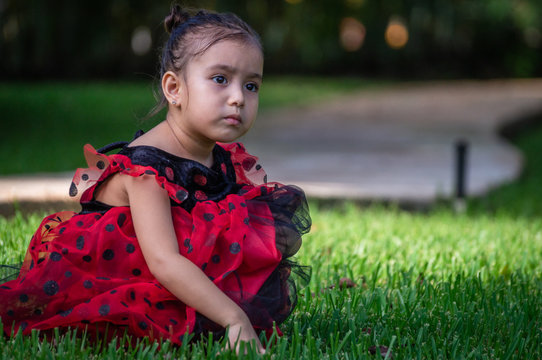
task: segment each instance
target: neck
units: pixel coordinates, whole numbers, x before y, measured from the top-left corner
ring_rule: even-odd
[[[215,143],[211,141],[202,141],[191,136],[182,130],[177,124],[169,113],[168,114],[165,121],[169,130],[171,139],[174,144],[175,149],[177,149],[176,154],[182,157],[197,161],[206,166],[211,167],[213,163],[212,151],[215,145]]]

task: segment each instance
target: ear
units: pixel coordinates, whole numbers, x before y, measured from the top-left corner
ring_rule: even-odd
[[[182,85],[180,76],[175,73],[171,71],[168,71],[163,75],[161,84],[163,93],[165,96],[168,102],[174,106],[180,106],[180,101],[181,85]]]

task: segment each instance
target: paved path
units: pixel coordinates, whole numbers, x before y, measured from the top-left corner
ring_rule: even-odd
[[[459,139],[465,139],[470,145],[468,164],[468,190],[471,195],[479,195],[500,184],[514,179],[519,175],[522,165],[521,153],[496,134],[503,125],[535,112],[542,113],[542,79],[505,81],[424,83],[403,84],[380,90],[365,91],[307,107],[295,107],[266,112],[260,115],[255,126],[243,141],[251,153],[257,154],[272,180],[301,185],[310,196],[326,198],[349,198],[371,200],[388,200],[400,202],[429,203],[440,197],[450,197],[453,186],[453,143]],[[0,204],[6,207],[15,200],[19,202],[68,202],[67,192],[72,174],[64,174],[0,177]]]

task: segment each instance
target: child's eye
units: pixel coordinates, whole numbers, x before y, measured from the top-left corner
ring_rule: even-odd
[[[259,86],[257,84],[253,83],[249,83],[245,85],[245,88],[250,91],[253,92],[257,92],[259,90]]]
[[[225,84],[227,83],[227,79],[223,76],[221,75],[215,75],[217,76],[213,76],[212,79],[215,83],[220,84]]]

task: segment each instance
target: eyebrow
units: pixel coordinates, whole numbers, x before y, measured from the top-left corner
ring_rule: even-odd
[[[236,68],[228,65],[222,64],[218,64],[210,67],[210,69],[216,69],[223,70],[227,72],[234,73],[238,72]],[[260,81],[264,79],[263,78],[261,74],[257,73],[249,73],[248,76],[250,78],[256,78],[260,80]]]

